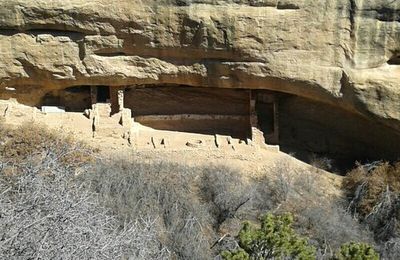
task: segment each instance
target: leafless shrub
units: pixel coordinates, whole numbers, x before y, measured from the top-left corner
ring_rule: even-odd
[[[115,259],[123,257],[132,257],[136,259],[161,259],[168,256],[168,251],[162,248],[156,238],[156,231],[152,221],[142,219],[131,222],[121,223],[111,216],[104,207],[99,206],[96,196],[87,190],[83,184],[79,184],[72,179],[73,173],[66,171],[54,171],[49,173],[45,167],[46,172],[39,172],[26,171],[13,176],[6,176],[2,172],[0,178],[0,259]]]
[[[253,208],[262,213],[271,210],[276,206],[277,200],[275,197],[276,190],[271,182],[271,180],[269,176],[265,175],[252,179],[252,183],[249,185],[254,189],[255,189],[252,206]]]
[[[160,243],[157,238],[156,218],[149,217],[143,215],[131,220],[119,221],[104,207],[99,204],[98,196],[89,190],[88,182],[76,181],[76,175],[89,170],[95,159],[92,149],[64,134],[56,134],[41,126],[35,125],[24,125],[16,129],[8,128],[0,124],[0,132],[4,134],[0,138],[0,259],[9,259],[114,259],[124,257],[138,259],[164,259],[170,254]]]
[[[273,172],[274,177],[273,184],[273,194],[275,199],[278,203],[283,202],[285,202],[288,198],[290,193],[294,192],[295,173],[292,166],[291,165],[288,160],[280,160],[275,166],[272,170]]]
[[[398,193],[400,192],[400,163],[392,165],[386,162],[375,162],[373,163],[364,165],[358,164],[356,168],[349,172],[346,176],[344,183],[344,187],[347,191],[350,198],[352,200],[351,204],[353,211],[359,213],[363,217],[371,213],[376,204],[381,198],[382,193],[386,192],[387,188],[391,191]]]
[[[387,260],[396,259],[400,259],[400,238],[393,238],[386,242],[381,246],[381,259],[389,259]]]
[[[342,244],[351,241],[364,242],[373,243],[373,237],[366,227],[359,224],[341,205],[323,200],[319,203],[311,203],[308,205],[299,205],[300,208],[297,214],[298,219],[297,224],[297,229],[308,236],[315,240],[318,249],[321,256],[330,260],[334,253]]]
[[[390,190],[388,185],[386,191],[382,193],[380,198],[370,213],[364,218],[364,222],[374,231],[375,235],[375,239],[379,241],[387,241],[392,238],[399,237],[398,223],[400,215],[400,199],[399,195],[391,191]]]
[[[345,242],[354,241],[373,242],[373,237],[371,233],[366,231],[366,227],[361,225],[348,213],[344,207],[345,203],[334,199],[326,197],[321,194],[321,186],[322,180],[321,175],[323,172],[314,167],[302,168],[295,168],[287,161],[279,161],[275,167],[271,169],[276,177],[272,187],[274,197],[277,202],[278,206],[274,211],[281,212],[291,211],[296,217],[296,229],[301,233],[311,239],[318,250],[318,259],[330,259],[334,256],[334,252]]]
[[[113,213],[123,220],[132,220],[141,215],[155,216],[159,220],[158,224],[161,231],[159,235],[161,240],[172,252],[178,259],[211,259],[210,241],[215,237],[210,238],[214,233],[210,225],[213,221],[205,206],[201,204],[195,191],[194,181],[202,170],[164,162],[143,163],[136,161],[117,160],[106,164],[100,164],[93,174],[84,175],[90,179],[91,185],[99,195],[105,206],[111,208]]]
[[[257,179],[258,185],[256,196],[256,198],[261,195],[263,196],[264,202],[262,209],[265,210],[270,210],[277,206],[279,208],[284,204],[290,204],[300,197],[304,200],[312,200],[319,196],[320,192],[319,193],[320,187],[319,186],[320,182],[319,173],[317,169],[313,167],[305,168],[296,167],[287,159],[282,159],[275,164],[272,168],[267,168],[264,170],[268,173]],[[290,211],[290,208],[285,209]]]
[[[279,161],[264,177],[243,179],[240,173],[222,166],[191,167],[160,161],[146,163],[130,158],[95,161],[93,150],[67,136],[59,137],[44,129],[34,130],[32,135],[26,132],[31,128],[26,126],[16,132],[6,130],[0,125],[0,259],[21,258],[54,258],[113,259],[123,257],[135,259],[212,259],[214,250],[224,245],[218,244],[223,230],[232,230],[238,219],[251,219],[267,210],[291,210],[298,219],[298,230],[311,237],[318,248],[320,258],[328,258],[340,244],[349,240],[371,242],[371,235],[337,204],[328,202],[320,196],[318,175],[311,166],[310,170],[294,168],[289,160]],[[382,248],[382,253],[391,257],[399,255],[398,234],[391,231],[398,229],[399,203],[398,193],[400,189],[397,171],[400,167],[375,165],[361,168],[353,173],[346,183],[353,196],[353,212],[362,212],[364,221],[383,239],[391,239]],[[231,236],[227,233],[223,233],[227,239]],[[360,210],[366,205],[365,211]],[[216,240],[218,245],[213,248]]]
[[[400,162],[393,165],[383,162],[374,162],[374,163],[363,165],[356,165],[358,166],[347,174],[344,185],[350,199],[349,210],[363,222],[367,224],[374,233],[376,241],[386,241],[399,236],[399,227],[398,222],[400,218]]]
[[[316,196],[320,195],[321,173],[322,172],[318,169],[310,166],[306,169],[304,169],[298,170],[294,182],[295,189],[301,194],[306,194],[306,196]]]
[[[316,154],[312,154],[309,159],[309,164],[316,168],[328,171],[331,171],[333,168],[333,160],[323,156],[319,156]]]
[[[212,167],[207,167],[203,169],[202,178],[200,183],[202,195],[205,201],[211,202],[211,210],[214,214],[216,221],[216,229],[218,230],[219,226],[227,219],[235,216],[239,209],[244,208],[252,203],[253,198],[255,194],[255,188],[248,183],[239,173],[223,166]]]
[[[89,166],[94,157],[94,150],[81,142],[75,140],[70,134],[62,132],[54,132],[43,126],[32,123],[26,123],[17,128],[11,128],[0,124],[0,133],[4,133],[0,137],[0,153],[3,163],[7,163],[17,169],[34,173],[40,171],[50,171],[57,167],[61,167],[67,170],[73,169],[83,171]]]

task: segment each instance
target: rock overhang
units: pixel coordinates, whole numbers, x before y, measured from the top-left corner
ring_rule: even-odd
[[[330,0],[323,3],[316,1],[205,1],[131,1],[123,0],[116,2],[98,0],[87,3],[81,0],[63,1],[40,1],[14,0],[2,3],[0,25],[0,50],[2,57],[0,64],[0,80],[2,96],[6,98],[10,96],[4,87],[10,87],[23,92],[29,89],[41,89],[36,93],[44,93],[43,89],[59,89],[77,85],[179,84],[188,86],[252,89],[268,89],[292,94],[331,104],[351,112],[360,114],[400,132],[400,85],[398,64],[391,62],[400,49],[400,24],[398,20],[399,5],[394,1],[360,1]]]

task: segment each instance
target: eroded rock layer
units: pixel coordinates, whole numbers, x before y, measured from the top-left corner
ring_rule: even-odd
[[[400,145],[400,48],[400,2],[395,0],[225,0],[120,0],[116,1],[102,0],[85,1],[81,0],[62,1],[58,0],[7,0],[0,4],[0,97],[4,99],[13,98],[24,104],[39,106],[47,93],[69,87],[88,85],[125,86],[139,85],[156,86],[168,84],[196,87],[251,89],[266,89],[290,94],[326,105],[326,114],[332,108],[340,110],[350,118],[354,116],[375,125],[385,134],[386,129],[391,134],[389,142]],[[392,155],[399,151],[390,147]],[[321,114],[320,123],[325,124]]]

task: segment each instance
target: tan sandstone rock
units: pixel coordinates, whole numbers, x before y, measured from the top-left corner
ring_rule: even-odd
[[[217,0],[116,0],[85,0],[7,0],[0,3],[0,96],[4,99],[12,97],[25,104],[36,105],[47,91],[79,85],[104,85],[177,84],[187,86],[256,89],[267,89],[291,94],[327,104],[383,125],[392,131],[400,132],[400,2],[391,0]],[[10,93],[5,87],[17,89]]]

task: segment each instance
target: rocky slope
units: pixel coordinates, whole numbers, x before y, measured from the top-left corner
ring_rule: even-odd
[[[400,132],[400,2],[396,0],[236,0],[156,0],[95,0],[91,1],[75,0],[64,1],[58,0],[7,0],[0,4],[0,81],[2,98],[16,97],[20,102],[34,106],[49,89],[58,89],[76,85],[176,84],[203,87],[268,89],[291,94],[327,104],[384,125],[391,131]]]

